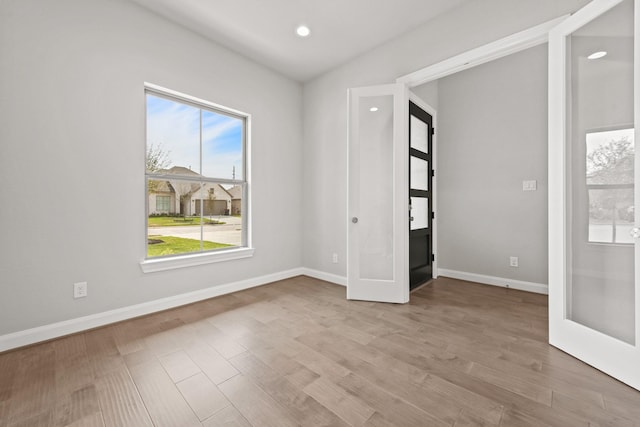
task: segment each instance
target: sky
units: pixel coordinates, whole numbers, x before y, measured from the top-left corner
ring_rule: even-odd
[[[156,147],[160,146],[164,152],[168,152],[171,163],[169,167],[178,166],[186,167],[207,177],[216,178],[232,179],[235,165],[235,179],[243,179],[242,142],[243,120],[206,110],[202,110],[202,172],[200,168],[200,110],[195,107],[155,96],[147,93],[147,146],[152,144]]]

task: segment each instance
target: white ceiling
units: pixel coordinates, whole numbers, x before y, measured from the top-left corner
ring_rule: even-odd
[[[340,64],[406,32],[461,4],[472,0],[179,0],[132,0],[143,6],[204,36],[271,68],[299,81],[306,81]],[[299,38],[294,31],[299,24],[307,24],[311,29],[311,35],[306,38]]]

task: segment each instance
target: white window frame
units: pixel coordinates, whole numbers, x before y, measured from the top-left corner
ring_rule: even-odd
[[[144,273],[148,273],[173,269],[200,265],[249,257],[253,256],[254,250],[251,243],[250,163],[251,119],[252,115],[156,85],[144,82],[144,96],[151,94],[190,105],[202,109],[237,117],[243,119],[245,124],[243,143],[243,157],[244,179],[240,180],[212,179],[208,178],[204,181],[225,184],[238,184],[244,187],[241,212],[243,225],[242,236],[243,245],[195,253],[173,255],[160,257],[147,258],[148,220],[149,213],[147,184],[150,177],[162,178],[162,175],[150,174],[145,170],[144,176],[145,184],[145,204],[144,255],[140,263],[141,268]],[[146,136],[146,123],[145,126],[145,154],[147,145]],[[145,102],[145,118],[146,114],[146,100]]]

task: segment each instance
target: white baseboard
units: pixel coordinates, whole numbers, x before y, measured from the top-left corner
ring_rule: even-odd
[[[296,268],[280,272],[191,292],[86,316],[20,331],[0,336],[0,352],[48,340],[129,319],[165,310],[223,295],[259,286],[297,276],[304,275],[343,286],[347,285],[347,277],[308,268]],[[443,269],[438,269],[439,275],[457,279],[516,289],[543,294],[549,294],[547,285]]]
[[[304,268],[297,268],[280,272],[191,292],[112,310],[104,312],[33,328],[0,336],[0,352],[87,330],[125,320],[184,305],[227,294],[263,285],[277,281],[305,274],[310,275]]]
[[[307,268],[302,268],[302,274],[311,277],[329,282],[343,286],[347,286],[347,277],[324,272],[318,270]]]
[[[548,295],[548,285],[536,283],[483,275],[439,268],[438,271],[438,276],[444,276],[456,279],[480,283],[490,285],[509,288],[542,294]]]

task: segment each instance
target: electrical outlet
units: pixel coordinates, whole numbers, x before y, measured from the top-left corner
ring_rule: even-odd
[[[526,180],[524,181],[523,182],[523,191],[536,191],[537,189],[537,181],[535,180]]]
[[[74,298],[83,298],[87,296],[87,282],[77,282],[79,283],[74,283]]]
[[[518,267],[518,261],[519,263],[518,257],[514,256],[511,256],[510,259],[510,266],[513,267]]]
[[[338,263],[338,255],[337,253],[333,253],[332,258],[332,262],[334,263]]]

